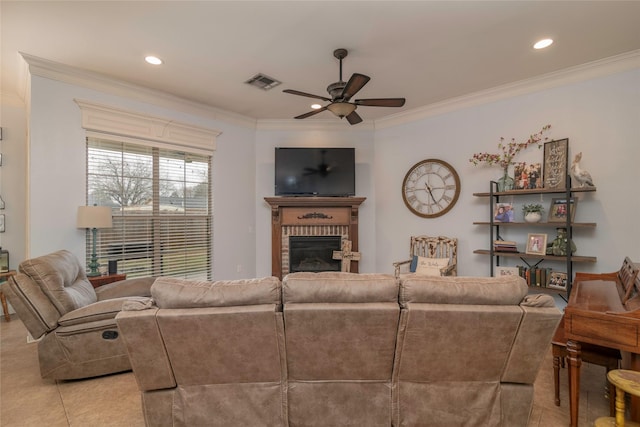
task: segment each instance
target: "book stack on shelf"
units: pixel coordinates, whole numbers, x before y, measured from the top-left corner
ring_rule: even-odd
[[[515,241],[498,240],[494,240],[494,251],[497,252],[509,252],[516,253],[518,252]]]

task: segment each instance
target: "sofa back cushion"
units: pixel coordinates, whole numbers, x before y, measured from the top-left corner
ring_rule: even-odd
[[[283,305],[289,381],[289,420],[291,425],[343,425],[346,418],[354,425],[391,425],[391,381],[400,310],[397,301],[398,286],[394,277],[390,275],[325,272],[321,273],[292,273],[283,278]]]
[[[485,277],[455,277],[421,276],[403,276],[400,287],[399,302],[404,307],[411,303],[450,304],[483,305],[518,305],[527,294],[528,288],[523,278],[517,276]]]
[[[269,277],[250,279],[218,281],[188,280],[169,277],[159,277],[154,282],[151,288],[152,297],[159,308],[174,308],[222,307],[269,304],[281,305],[281,285],[277,277]]]
[[[65,249],[50,254],[26,260],[20,263],[19,270],[26,275],[41,288],[43,292],[51,301],[61,315],[97,301],[97,297],[93,287],[88,280],[85,272],[75,255]]]

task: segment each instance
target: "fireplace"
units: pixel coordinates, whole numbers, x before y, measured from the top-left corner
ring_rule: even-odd
[[[347,240],[351,241],[353,251],[358,251],[358,207],[366,198],[360,197],[269,197],[264,198],[271,207],[272,221],[272,275],[282,279],[288,273],[293,265],[294,271],[341,271],[341,261],[332,259],[333,250],[341,250],[341,242]],[[291,244],[297,245],[298,237],[311,238],[314,246],[320,242],[327,245],[326,237],[334,241],[330,250],[327,249],[324,261],[331,267],[314,265],[309,258],[301,269],[297,270],[300,261],[291,259]],[[349,268],[351,272],[358,273],[358,263],[353,261]]]
[[[333,250],[339,251],[341,248],[341,236],[289,236],[289,273],[304,271],[310,272],[331,271],[341,271],[341,260],[333,260]]]

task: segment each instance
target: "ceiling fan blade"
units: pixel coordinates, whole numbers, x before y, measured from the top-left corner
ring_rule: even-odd
[[[363,121],[363,119],[358,115],[356,111],[353,111],[353,112],[346,116],[347,121],[352,125],[354,125]]]
[[[296,95],[319,99],[326,101],[333,101],[329,98],[317,95],[307,93],[295,90],[287,89],[282,91],[283,92]]]
[[[326,110],[328,108],[326,107],[322,107],[322,108],[315,110],[309,112],[295,117],[293,118],[297,119],[304,119],[312,116]]]
[[[367,106],[393,107],[402,107],[405,103],[405,98],[377,98],[373,99],[363,99],[355,100],[354,103],[358,105]]]
[[[349,80],[346,85],[342,92],[341,98],[348,100],[366,85],[371,78],[367,76],[359,73],[354,73]]]

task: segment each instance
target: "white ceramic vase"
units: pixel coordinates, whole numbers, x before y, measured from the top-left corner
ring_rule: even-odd
[[[527,222],[531,223],[535,223],[539,222],[542,218],[542,216],[540,212],[529,212],[524,216],[524,220]]]

